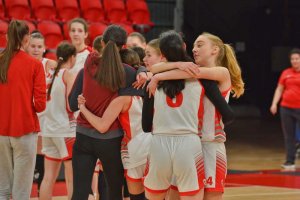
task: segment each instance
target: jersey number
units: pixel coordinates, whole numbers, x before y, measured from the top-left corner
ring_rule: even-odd
[[[211,185],[213,184],[213,181],[211,176],[207,178],[209,179],[206,180],[206,184]]]
[[[179,94],[178,93],[174,99],[173,99],[171,99],[171,98],[167,96],[166,99],[166,101],[168,105],[169,106],[173,108],[180,107],[183,101],[183,95],[181,91]],[[174,100],[176,101],[174,102],[173,100]]]

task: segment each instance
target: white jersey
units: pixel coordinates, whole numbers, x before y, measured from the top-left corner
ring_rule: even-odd
[[[205,96],[204,97],[203,101],[204,107],[203,126],[201,131],[200,133],[201,139],[202,137],[201,141],[206,142],[225,142],[226,140],[226,135],[224,131],[224,125],[222,121],[220,113],[215,109],[215,107],[209,99]],[[222,95],[228,103],[230,94],[230,89],[222,93]]]
[[[42,61],[41,60],[44,70],[45,74],[46,86],[46,94],[47,92],[49,87],[52,81],[53,76],[55,69],[49,69],[47,73],[46,70],[47,62],[50,60],[47,58],[43,58]],[[38,119],[39,117],[40,128],[43,129],[44,125],[44,120],[45,116],[44,116],[45,111],[42,112],[38,113],[37,112]],[[40,133],[39,134],[40,136]]]
[[[50,98],[47,102],[46,107],[44,114],[44,123],[41,131],[41,135],[45,137],[75,137],[75,133],[76,123],[75,118],[73,112],[68,111],[67,108],[66,91],[66,87],[65,83],[63,79],[63,75],[66,69],[61,69],[56,76],[54,81],[52,87]]]
[[[78,74],[79,71],[83,68],[87,57],[90,53],[91,52],[91,48],[90,47],[86,47],[85,49],[80,52],[76,53],[76,61],[74,65],[69,71],[73,74]]]
[[[176,97],[172,99],[167,96],[162,89],[156,91],[154,97],[154,107],[153,130],[153,134],[181,135],[188,134],[198,134],[199,130],[201,130],[201,121],[203,113],[203,106],[202,101],[204,94],[204,90],[201,84],[198,80],[193,79],[185,80],[185,87]]]
[[[131,104],[126,112],[120,113],[119,120],[125,133],[122,142],[121,149],[122,161],[125,169],[130,169],[141,165],[146,164],[149,151],[149,147],[151,139],[151,133],[143,133],[141,122],[142,118],[142,114],[143,100],[140,96],[131,96]]]

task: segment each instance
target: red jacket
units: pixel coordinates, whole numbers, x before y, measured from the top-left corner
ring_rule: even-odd
[[[13,57],[10,63],[8,71],[7,82],[5,83],[0,83],[0,135],[4,136],[19,137],[32,132],[39,132],[40,128],[38,118],[35,112],[42,112],[46,106],[46,87],[44,70],[41,62],[21,50],[20,49]]]

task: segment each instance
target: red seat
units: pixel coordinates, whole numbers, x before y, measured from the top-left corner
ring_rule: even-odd
[[[47,48],[55,49],[58,44],[63,40],[63,36],[62,33],[61,28],[57,23],[50,21],[42,21],[38,23],[37,27],[38,29],[42,34],[45,38],[45,43]]]
[[[0,0],[0,19],[5,19],[5,11],[4,6],[2,0]]]
[[[7,42],[6,37],[6,35],[8,27],[8,23],[4,21],[0,20],[0,49],[5,48]]]
[[[68,23],[64,23],[63,26],[63,32],[64,38],[65,40],[69,40],[70,42],[69,29],[69,24]]]
[[[84,18],[88,21],[93,22],[105,21],[105,17],[104,10],[100,1],[98,0],[80,0],[80,4],[83,17]]]
[[[25,19],[25,21],[29,28],[29,32],[31,33],[33,31],[37,29],[35,24],[29,21],[26,21]]]
[[[104,0],[103,2],[106,13],[107,18],[110,23],[118,23],[127,22],[128,20],[127,16],[127,12],[123,0]]]
[[[9,18],[18,19],[31,19],[31,13],[30,8],[28,2],[28,0],[6,0],[5,3],[6,8],[7,10],[7,14]]]
[[[154,24],[153,23],[150,18],[150,13],[146,2],[141,0],[127,0],[127,7],[129,15],[129,19],[131,20],[134,25],[134,27],[137,29],[142,29],[137,31],[143,32],[146,32],[152,28]]]
[[[128,23],[116,23],[125,29],[128,35],[129,34],[133,32],[134,32],[134,30],[132,24]]]
[[[52,20],[56,19],[56,10],[52,0],[31,0],[31,9],[32,7],[33,14],[37,20]]]
[[[89,26],[89,32],[90,40],[90,44],[92,44],[92,43],[97,36],[102,35],[105,30],[107,27],[107,25],[103,23],[97,22],[93,23],[92,22]]]
[[[57,11],[59,16],[62,21],[68,21],[74,18],[79,17],[80,17],[80,13],[78,5],[77,0],[55,0],[56,4]]]

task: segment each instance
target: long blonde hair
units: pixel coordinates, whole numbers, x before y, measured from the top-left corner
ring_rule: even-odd
[[[212,43],[218,47],[219,47],[219,53],[217,59],[216,64],[227,68],[228,69],[230,74],[232,87],[233,97],[239,98],[244,92],[244,83],[242,79],[240,66],[239,65],[233,48],[228,44],[224,44],[222,40],[219,37],[209,33],[205,32],[202,35],[208,38]]]

